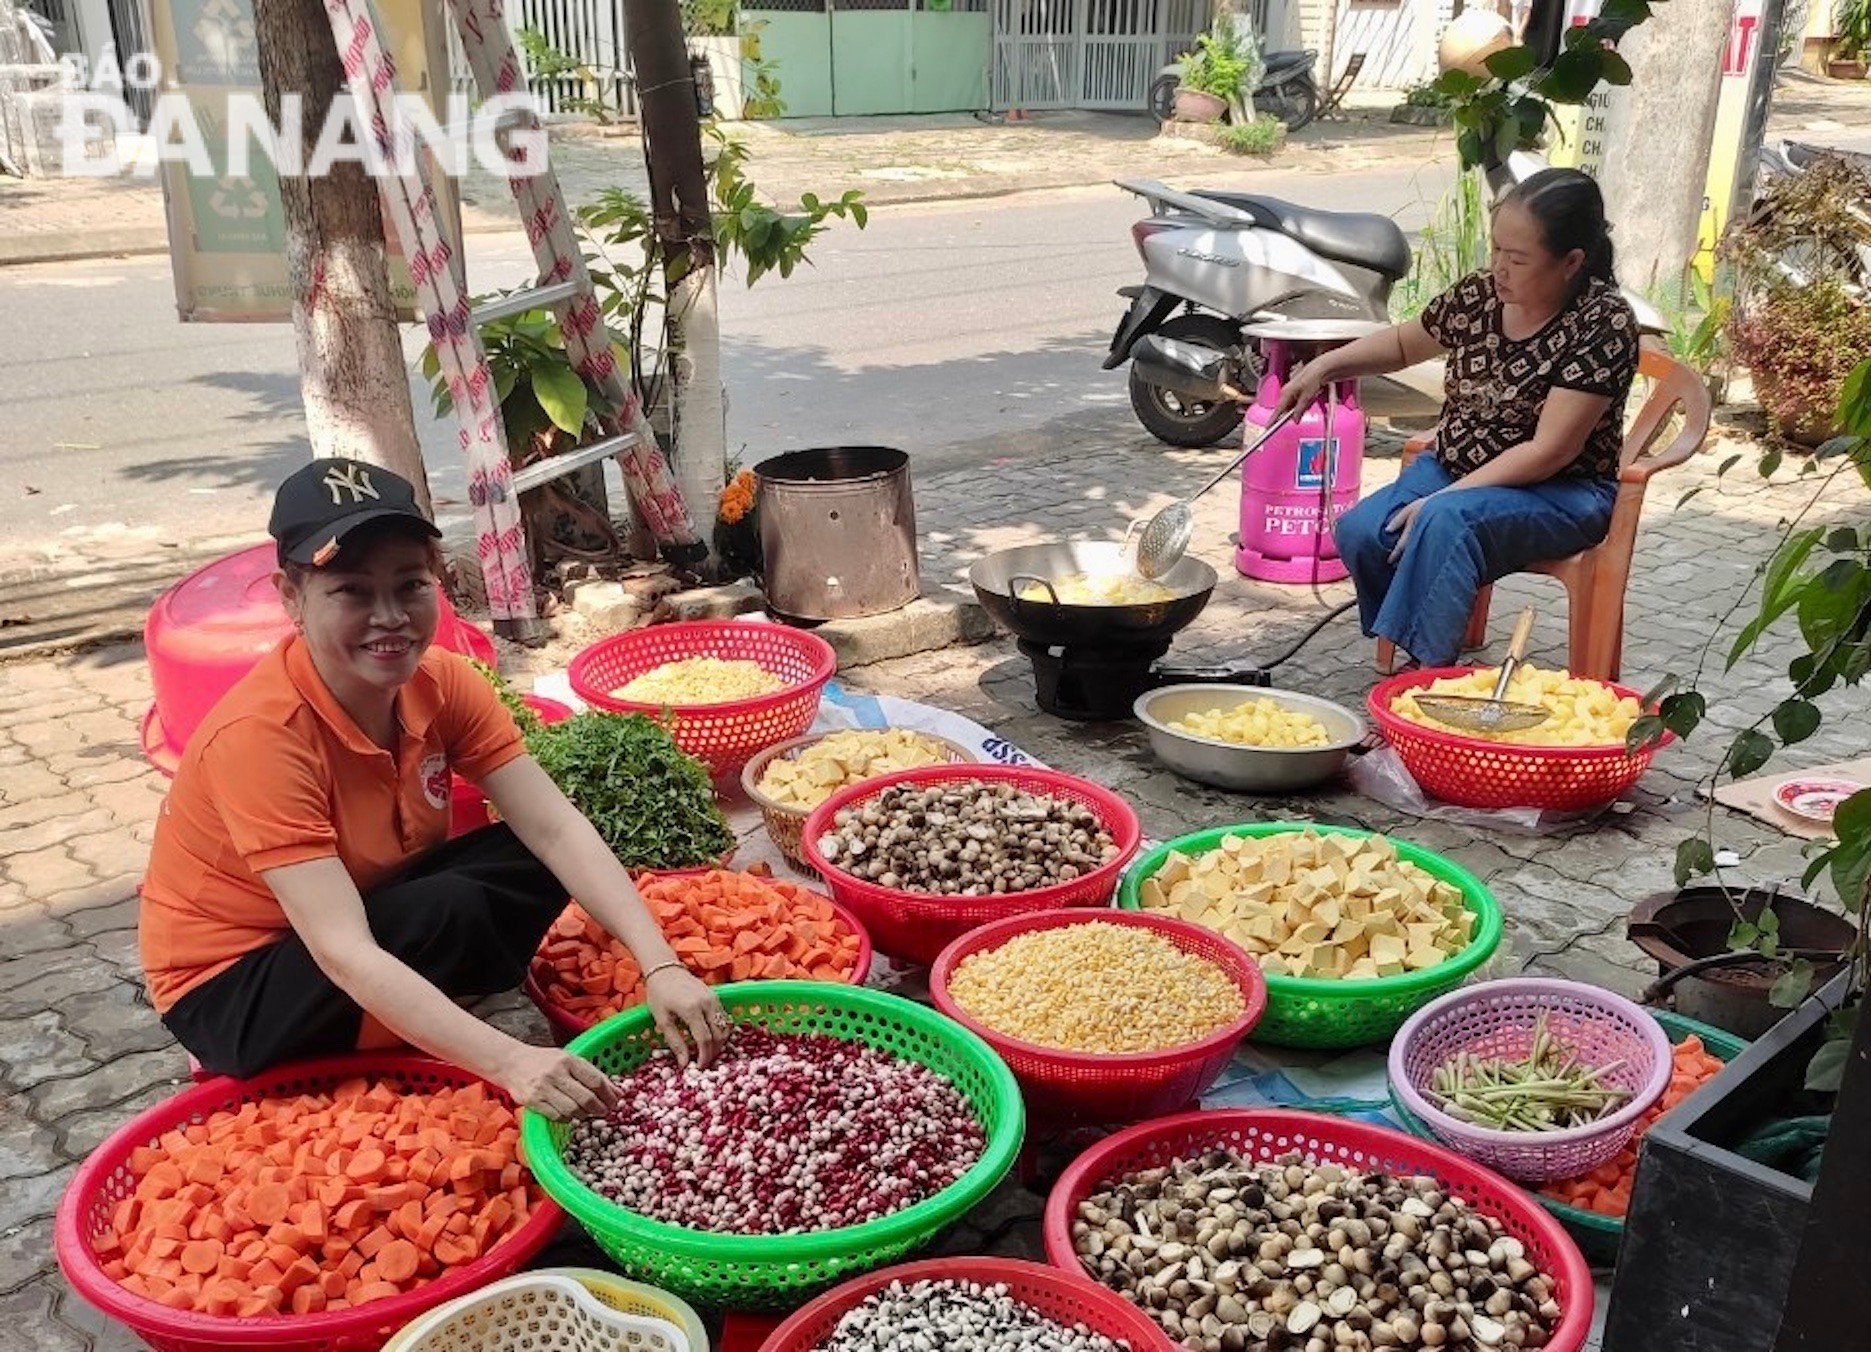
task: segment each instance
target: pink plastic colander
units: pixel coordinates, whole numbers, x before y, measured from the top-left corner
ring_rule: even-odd
[[[1395,1035],[1388,1057],[1392,1095],[1442,1142],[1471,1159],[1521,1182],[1545,1182],[1583,1175],[1615,1156],[1668,1086],[1672,1063],[1671,1041],[1659,1023],[1639,1006],[1615,994],[1581,983],[1552,979],[1516,978],[1483,983],[1447,994],[1413,1015]],[[1619,1110],[1588,1126],[1545,1132],[1514,1132],[1477,1127],[1444,1113],[1425,1092],[1438,1069],[1458,1054],[1516,1060],[1530,1052],[1537,1019],[1545,1011],[1547,1033],[1592,1065],[1620,1064],[1602,1080],[1632,1094]]]

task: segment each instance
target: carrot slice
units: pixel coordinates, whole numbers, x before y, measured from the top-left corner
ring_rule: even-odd
[[[262,1225],[277,1224],[285,1219],[291,1204],[289,1191],[279,1184],[267,1183],[253,1189],[248,1198],[246,1210],[254,1221]]]
[[[405,1239],[399,1239],[385,1246],[377,1256],[376,1260],[379,1273],[384,1280],[399,1284],[407,1281],[415,1275],[419,1261],[419,1253],[416,1246]]]

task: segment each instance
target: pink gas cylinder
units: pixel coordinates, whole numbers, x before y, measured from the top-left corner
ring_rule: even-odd
[[[1244,463],[1236,568],[1241,574],[1255,579],[1292,584],[1337,581],[1349,574],[1337,554],[1330,526],[1358,501],[1366,424],[1355,380],[1333,382],[1315,402]],[[1244,429],[1250,443],[1273,421],[1273,411],[1293,368],[1324,351],[1372,331],[1374,325],[1341,321],[1294,320],[1265,323],[1246,330],[1262,340],[1263,372]]]
[[[155,700],[142,721],[142,745],[148,760],[166,775],[174,773],[190,735],[221,697],[293,629],[271,580],[276,567],[276,546],[270,541],[215,560],[179,581],[155,601],[146,620],[144,639]],[[496,651],[484,632],[460,619],[443,595],[436,644],[493,665]]]

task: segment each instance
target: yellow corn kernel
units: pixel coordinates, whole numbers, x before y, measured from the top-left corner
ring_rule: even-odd
[[[697,657],[664,663],[642,673],[612,692],[615,698],[638,703],[675,706],[719,704],[773,693],[785,688],[787,682],[750,660]]]
[[[1184,951],[1164,936],[1141,928],[1100,921],[1019,934],[1000,947],[971,955],[959,964],[949,979],[949,994],[964,1011],[998,1033],[1037,1045],[1075,1052],[1130,1054],[1163,1050],[1200,1040],[1240,1018],[1245,1006],[1237,984],[1215,963]]]

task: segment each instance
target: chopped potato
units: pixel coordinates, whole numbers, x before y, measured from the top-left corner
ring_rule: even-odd
[[[1193,712],[1167,724],[1174,730],[1241,745],[1269,748],[1294,749],[1329,745],[1330,740],[1323,724],[1309,713],[1287,707],[1269,698],[1261,697],[1248,700],[1229,709]]]
[[[930,738],[903,729],[859,729],[832,733],[788,756],[777,757],[766,767],[758,783],[760,791],[781,805],[804,809],[814,808],[847,786],[891,772],[949,762],[950,749]]]
[[[1120,573],[1091,574],[1079,573],[1048,580],[1061,604],[1114,606],[1157,603],[1174,599],[1177,593],[1169,587],[1136,574]],[[1034,581],[1022,589],[1020,598],[1029,601],[1049,601],[1053,598],[1044,585]]]
[[[785,688],[787,682],[750,660],[697,657],[664,663],[645,671],[611,693],[615,698],[646,704],[681,706],[725,703],[773,693]]]
[[[1516,669],[1504,698],[1546,707],[1552,715],[1541,725],[1510,732],[1477,732],[1443,723],[1424,712],[1417,703],[1417,695],[1492,696],[1499,668],[1481,669],[1461,677],[1439,679],[1424,687],[1404,692],[1393,699],[1390,708],[1400,717],[1435,729],[1496,742],[1536,746],[1584,746],[1621,745],[1642,711],[1634,698],[1620,696],[1603,682],[1573,677],[1565,672],[1541,669],[1529,664]]]
[[[1310,829],[1261,837],[1230,836],[1216,849],[1192,856],[1175,851],[1139,888],[1143,909],[1167,912],[1217,931],[1255,955],[1267,975],[1359,980],[1436,967],[1469,946],[1476,918],[1458,889],[1399,856],[1388,838],[1323,834]]]

